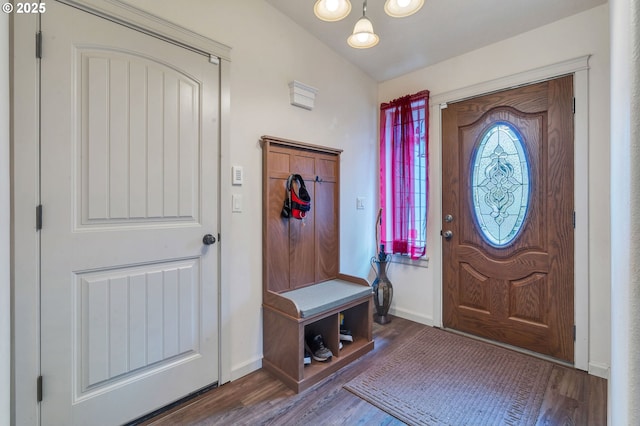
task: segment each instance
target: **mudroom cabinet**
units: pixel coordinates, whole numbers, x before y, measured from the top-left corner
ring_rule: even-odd
[[[339,220],[340,158],[341,150],[268,136],[262,136],[263,154],[263,366],[297,392],[304,390],[372,349],[372,289],[365,279],[340,273],[340,235]],[[302,220],[283,217],[281,213],[287,196],[286,183],[291,174],[301,174],[311,199],[311,208]],[[313,362],[305,366],[303,361],[305,337],[311,334],[322,334],[326,346],[332,351],[334,357],[324,362]],[[341,328],[351,330],[354,342],[346,343],[340,348],[339,332]]]

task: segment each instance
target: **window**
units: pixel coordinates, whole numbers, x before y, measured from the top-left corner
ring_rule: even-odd
[[[499,122],[490,127],[482,137],[474,156],[472,164],[472,200],[476,221],[485,240],[490,244],[496,247],[505,247],[514,240],[522,228],[527,214],[530,196],[529,167],[523,144],[522,138],[516,130],[507,123]]]
[[[380,126],[380,205],[381,209],[380,230],[380,248],[387,253],[407,255],[414,259],[424,256],[426,251],[426,236],[428,193],[428,109],[429,91],[423,91],[413,95],[409,95],[381,105]]]

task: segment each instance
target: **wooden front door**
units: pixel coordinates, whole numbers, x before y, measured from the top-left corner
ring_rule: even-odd
[[[442,114],[443,137],[443,323],[446,327],[530,350],[570,362],[574,360],[574,280],[573,111],[573,77],[565,77],[450,104]]]

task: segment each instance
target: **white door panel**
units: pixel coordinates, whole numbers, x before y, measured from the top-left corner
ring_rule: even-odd
[[[205,57],[53,1],[42,16],[43,48],[41,87],[42,121],[41,163],[43,216],[41,281],[42,365],[43,381],[42,424],[120,424],[154,410],[218,380],[218,245],[203,246],[203,234],[217,234],[219,68]]]
[[[197,221],[199,166],[199,140],[200,84],[188,76],[163,64],[126,51],[112,49],[108,51],[78,47],[79,62],[78,101],[83,112],[79,138],[81,143],[76,154],[81,161],[82,175],[80,191],[82,212],[82,225],[118,222],[136,223],[138,219]]]
[[[81,314],[75,318],[76,339],[83,345],[76,349],[80,355],[74,368],[79,373],[77,387],[79,395],[109,386],[123,379],[129,380],[133,376],[143,375],[189,357],[198,356],[200,333],[197,321],[199,310],[196,302],[200,286],[196,279],[199,275],[199,258],[184,261],[170,262],[144,266],[78,274],[74,278],[77,295],[75,311]]]

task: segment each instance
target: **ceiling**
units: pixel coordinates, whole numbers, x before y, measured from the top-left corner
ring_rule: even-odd
[[[316,18],[313,12],[314,0],[265,0],[315,36],[331,48],[361,69],[377,81],[384,81],[465,53],[605,3],[608,0],[426,0],[422,9],[414,15],[404,18],[392,18],[386,15],[383,9],[385,0],[369,0],[367,4],[367,14],[380,38],[379,45],[369,49],[355,49],[348,46],[346,40],[353,30],[355,23],[362,15],[362,1],[351,0],[352,8],[349,17],[337,22],[325,22]]]

